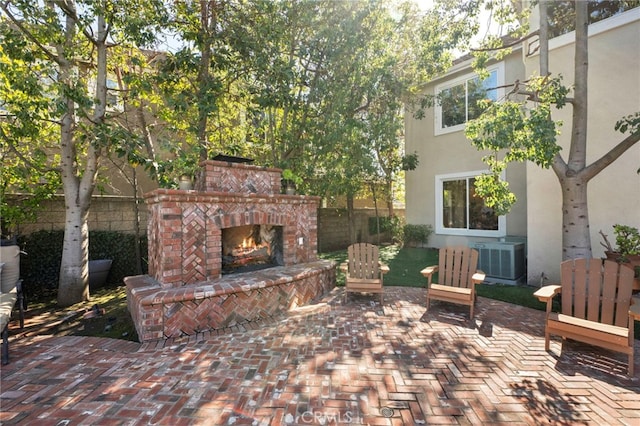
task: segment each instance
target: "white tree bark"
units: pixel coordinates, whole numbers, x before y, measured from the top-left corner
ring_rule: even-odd
[[[93,135],[95,140],[89,142],[85,158],[78,156],[79,142],[75,137],[75,104],[73,99],[66,98],[67,112],[62,118],[61,135],[61,167],[66,211],[64,236],[57,301],[59,306],[67,306],[90,299],[88,280],[88,251],[89,243],[88,214],[97,176],[100,154],[97,132]],[[96,102],[92,119],[96,129],[103,124],[106,110],[106,96],[107,56],[106,43],[107,27],[103,16],[99,16],[97,24],[97,37],[93,42],[97,51],[96,78]],[[75,64],[65,56],[69,50],[59,46],[58,50],[61,66],[61,76],[67,85],[71,82]],[[67,44],[75,34],[77,22],[69,15],[66,20],[67,28]]]
[[[574,3],[576,8],[576,32],[574,67],[574,88],[573,113],[571,141],[568,161],[563,169],[563,173],[558,175],[562,190],[562,204],[563,260],[579,258],[591,258],[592,254],[589,221],[587,193],[588,180],[583,175],[586,164],[588,97],[587,79],[588,75],[588,19],[587,2],[578,2]]]

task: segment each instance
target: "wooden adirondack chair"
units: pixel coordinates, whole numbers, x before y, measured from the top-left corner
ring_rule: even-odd
[[[347,261],[341,265],[341,270],[346,274],[344,298],[346,303],[349,292],[374,293],[380,294],[380,303],[383,304],[383,275],[389,271],[388,267],[380,262],[379,257],[379,248],[375,245],[364,243],[359,243],[348,246],[348,257]]]
[[[561,285],[549,285],[538,290],[533,294],[541,301],[546,303],[545,350],[549,351],[550,335],[556,335],[627,354],[629,375],[633,377],[634,363],[634,320],[640,320],[640,304],[633,304],[632,289],[634,278],[634,271],[630,268],[613,261],[597,259],[577,259],[561,262]],[[552,300],[555,295],[561,293],[561,313],[551,312]]]
[[[477,250],[467,247],[442,247],[439,252],[439,265],[426,267],[420,272],[428,281],[427,292],[427,310],[429,309],[430,301],[434,299],[470,306],[470,319],[473,319],[474,311],[474,305],[476,298],[475,285],[484,281],[486,275],[481,271],[477,271],[478,254]],[[439,275],[438,283],[432,282],[432,276],[437,271]]]

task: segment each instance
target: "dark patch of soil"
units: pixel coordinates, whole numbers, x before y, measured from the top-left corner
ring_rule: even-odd
[[[135,327],[127,308],[125,286],[109,286],[95,291],[91,297],[91,301],[79,303],[67,308],[61,308],[57,306],[55,298],[44,301],[27,301],[24,328],[20,330],[18,310],[14,309],[12,322],[10,326],[10,333],[23,336],[46,335],[63,336],[68,335],[81,336],[107,337],[134,341],[138,341]]]

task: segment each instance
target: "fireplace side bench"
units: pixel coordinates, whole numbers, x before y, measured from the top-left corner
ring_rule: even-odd
[[[128,307],[137,330],[139,340],[143,342],[192,335],[206,331],[220,330],[260,320],[303,305],[328,292],[336,285],[336,263],[332,261],[319,260],[317,261],[283,267],[277,267],[234,275],[224,276],[215,280],[186,285],[174,288],[163,288],[158,282],[148,275],[125,277]]]

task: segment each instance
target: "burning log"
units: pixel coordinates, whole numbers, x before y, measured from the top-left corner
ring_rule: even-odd
[[[270,263],[270,256],[267,247],[254,247],[250,248],[239,248],[232,250],[232,256],[223,256],[223,267],[234,268],[252,264]]]
[[[237,247],[231,251],[232,256],[241,258],[248,257],[260,257],[269,255],[267,247],[260,247],[255,246],[251,247]]]

